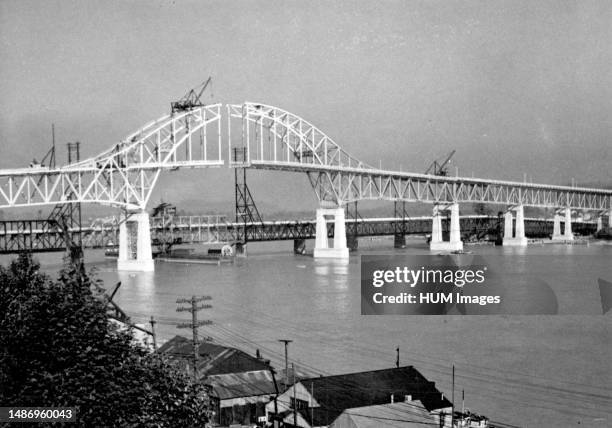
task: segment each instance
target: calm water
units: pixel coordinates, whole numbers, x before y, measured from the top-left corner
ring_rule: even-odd
[[[575,246],[551,245],[516,249],[487,246],[472,247],[473,252],[495,259],[497,272],[518,274],[507,284],[515,296],[521,296],[526,285],[515,278],[534,278],[548,283],[558,297],[559,315],[547,316],[360,316],[360,278],[359,253],[429,254],[424,244],[416,241],[404,250],[391,250],[392,241],[383,239],[374,241],[360,241],[360,250],[348,263],[315,261],[312,257],[292,255],[292,242],[249,245],[249,256],[231,265],[176,264],[157,262],[155,273],[117,273],[113,260],[105,260],[101,251],[91,251],[87,256],[108,289],[118,281],[123,282],[115,300],[138,322],[146,322],[152,314],[159,320],[157,330],[161,342],[177,334],[189,335],[190,331],[176,329],[176,323],[187,321],[188,312],[176,312],[176,299],[195,295],[212,295],[214,308],[200,312],[200,317],[213,320],[215,324],[202,330],[216,341],[254,353],[257,349],[279,369],[284,366],[283,347],[278,339],[293,339],[289,349],[290,359],[303,371],[310,374],[329,374],[392,367],[399,345],[401,365],[412,364],[447,394],[451,396],[451,366],[456,366],[455,401],[460,406],[461,390],[465,390],[465,406],[500,421],[520,426],[612,426],[612,379],[611,314],[602,315],[596,278],[612,279],[612,245]],[[57,270],[59,255],[40,255],[40,259],[49,271]]]

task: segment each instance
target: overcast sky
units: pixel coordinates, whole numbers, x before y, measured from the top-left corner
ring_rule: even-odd
[[[169,110],[169,103],[212,75],[213,91],[206,96],[211,102],[238,103],[246,100],[274,105],[295,113],[318,126],[350,153],[368,163],[389,168],[423,172],[431,162],[456,148],[454,163],[461,175],[522,180],[524,171],[536,182],[565,184],[573,178],[579,183],[612,182],[612,3],[608,1],[324,1],[1,1],[0,6],[0,168],[27,164],[35,157],[40,159],[51,144],[51,122],[55,122],[61,161],[65,161],[65,142],[79,140],[83,145],[83,156],[94,155]],[[166,173],[154,197],[181,204],[233,204],[233,173],[227,170]],[[271,209],[316,207],[314,196],[303,175],[251,172],[254,196]]]

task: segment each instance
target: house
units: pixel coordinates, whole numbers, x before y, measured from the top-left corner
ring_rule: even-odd
[[[214,412],[213,419],[215,426],[244,425],[252,426],[256,424],[263,426],[266,416],[265,406],[278,394],[278,390],[274,370],[271,366],[269,361],[263,359],[259,356],[252,356],[241,350],[209,342],[200,343],[198,348],[199,360],[197,368],[199,377],[202,381],[211,386]],[[180,336],[176,336],[161,346],[158,352],[176,360],[187,372],[192,373],[193,351],[192,341]]]
[[[427,413],[451,413],[452,405],[435,386],[435,382],[430,382],[412,366],[395,368],[306,379],[302,379],[278,396],[277,402],[268,404],[266,408],[269,420],[275,419],[284,421],[285,426],[314,427],[328,427],[346,410],[360,407],[381,405],[399,402],[409,402],[418,401]]]

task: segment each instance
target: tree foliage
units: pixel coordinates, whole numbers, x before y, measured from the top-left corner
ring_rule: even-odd
[[[125,331],[109,321],[106,310],[106,302],[94,293],[91,280],[70,269],[63,270],[56,281],[41,272],[38,263],[29,255],[21,255],[6,268],[0,266],[0,404],[13,406],[77,407],[79,425],[100,427],[113,426],[204,426],[208,409],[208,397],[203,386],[194,383],[182,372],[175,369],[167,360],[142,348],[134,342],[131,331]]]

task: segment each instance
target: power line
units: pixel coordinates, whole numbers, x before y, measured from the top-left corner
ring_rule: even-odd
[[[213,298],[209,296],[196,297],[195,295],[190,298],[192,299],[179,298],[176,302],[177,304],[186,303],[190,303],[192,307],[178,307],[175,311],[180,312],[187,311],[192,313],[192,323],[182,323],[177,325],[177,328],[191,328],[193,336],[193,372],[194,382],[198,382],[198,376],[197,371],[199,356],[199,349],[198,328],[201,326],[213,324],[211,320],[197,320],[197,314],[200,310],[212,308],[212,306],[208,304],[197,304],[200,302],[210,300]]]

